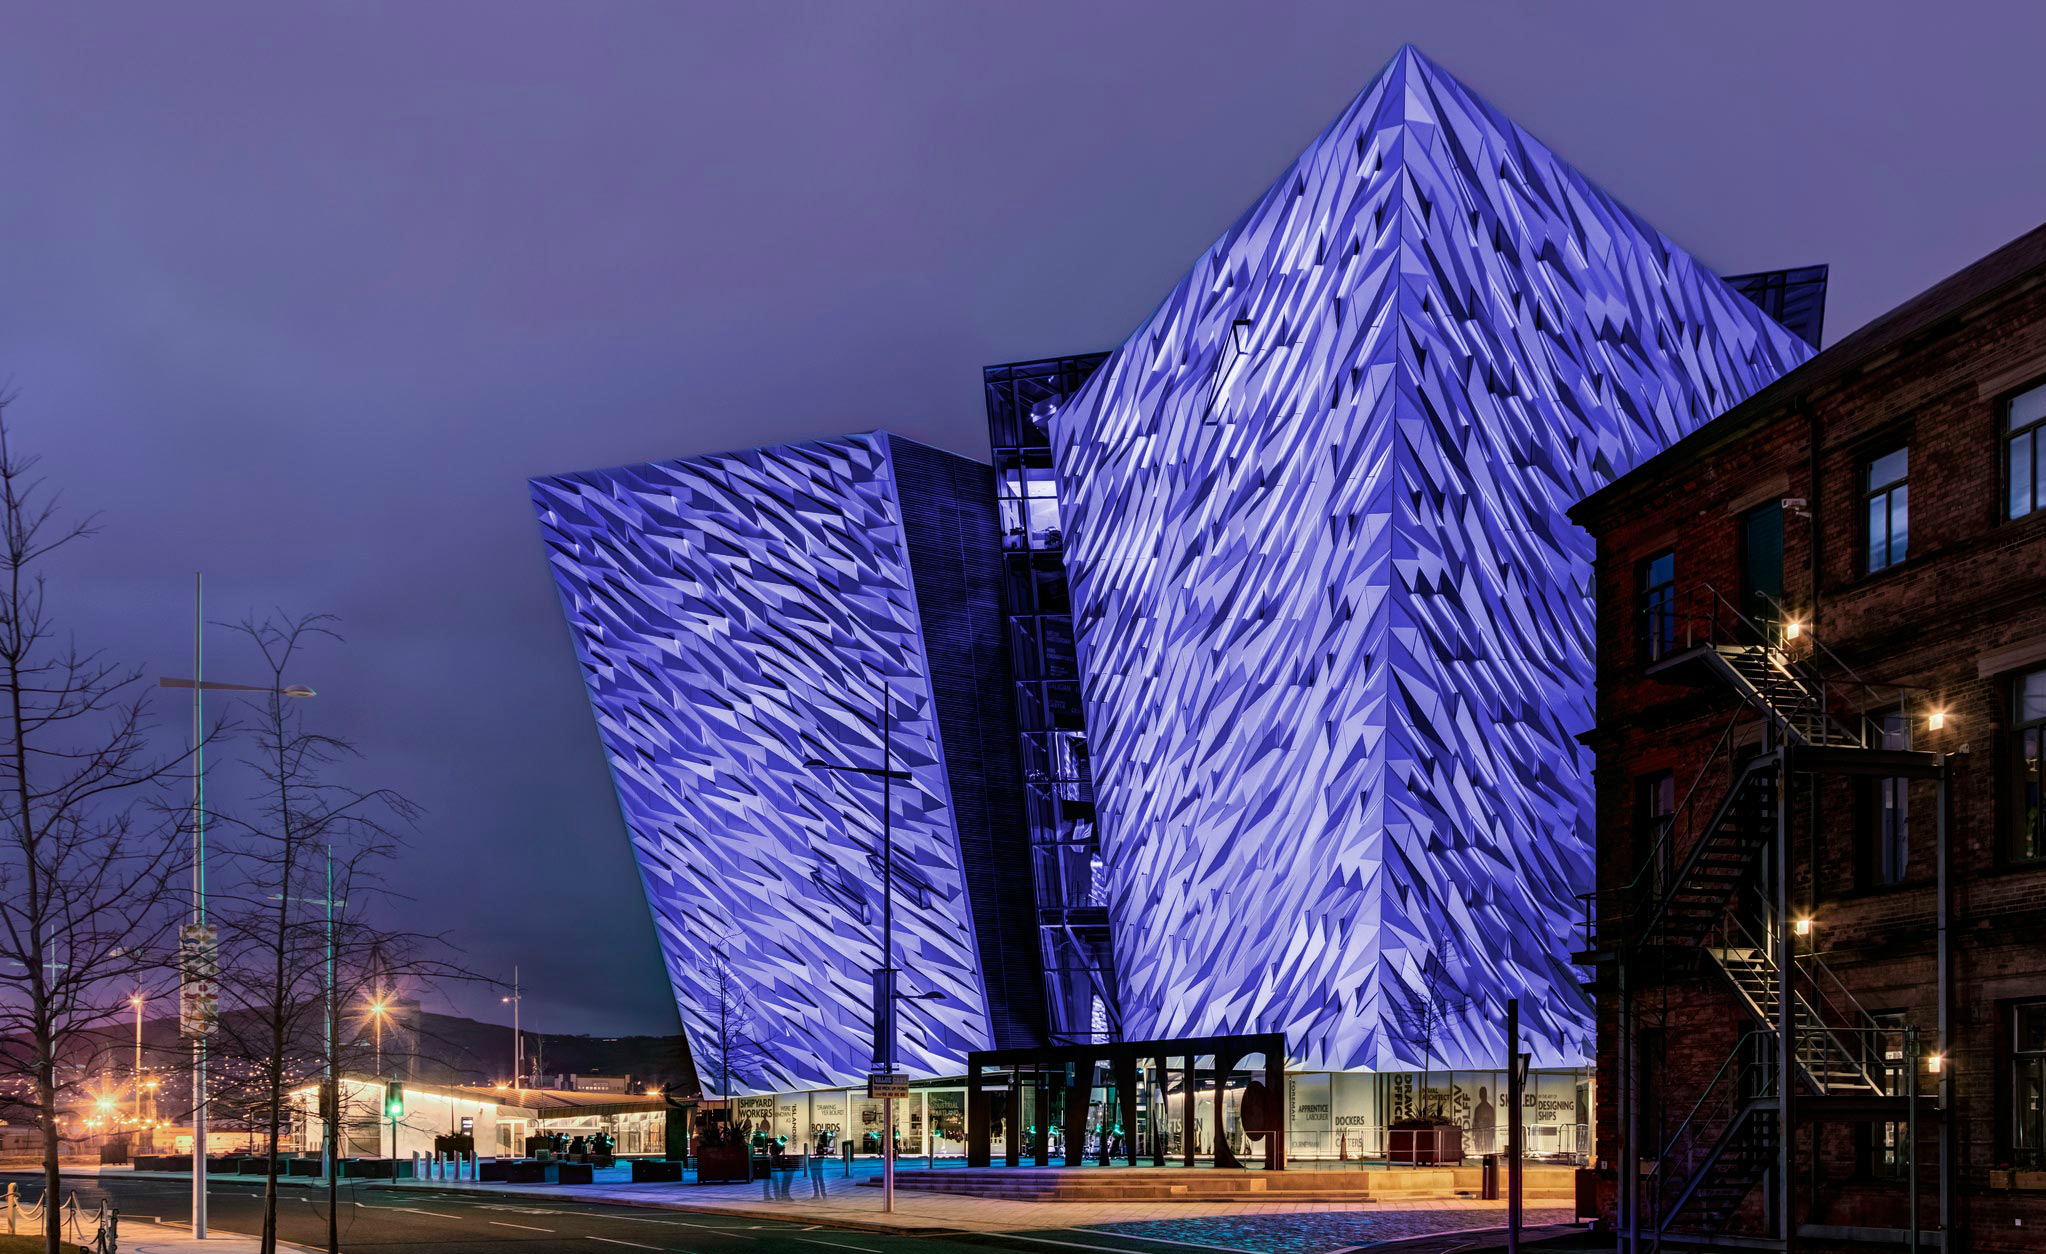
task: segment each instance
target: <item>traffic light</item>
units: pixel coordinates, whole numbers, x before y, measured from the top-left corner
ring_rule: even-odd
[[[392,1081],[387,1083],[384,1104],[384,1117],[393,1120],[401,1118],[404,1113],[404,1087],[402,1082]]]

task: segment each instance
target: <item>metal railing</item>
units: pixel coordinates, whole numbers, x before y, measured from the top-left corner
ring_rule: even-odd
[[[1690,838],[1689,847],[1694,849],[1702,833],[1696,828],[1699,790],[1721,759],[1729,757],[1733,733],[1743,720],[1746,709],[1737,707],[1713,748],[1709,751],[1674,810],[1665,818],[1646,859],[1629,882],[1606,889],[1576,894],[1583,908],[1582,922],[1584,949],[1594,948],[1600,919],[1594,916],[1601,898],[1621,898],[1628,908],[1618,913],[1606,912],[1603,921],[1616,926],[1631,921],[1645,888],[1651,910],[1676,883],[1676,852],[1680,845],[1680,832]],[[1716,817],[1718,806],[1716,802],[1707,818]],[[1665,861],[1671,867],[1667,874],[1664,870]]]
[[[104,1199],[90,1212],[83,1210],[75,1192],[59,1204],[60,1232],[81,1244],[90,1244],[98,1254],[117,1254],[119,1211]],[[49,1199],[46,1194],[33,1202],[21,1201],[17,1182],[8,1182],[5,1191],[5,1215],[6,1231],[9,1235],[40,1234],[47,1223]]]
[[[1820,1096],[1830,1093],[1829,1075],[1850,1074],[1872,1090],[1881,1093],[1883,1086],[1866,1070],[1866,1054],[1860,1049],[1849,1050],[1841,1038],[1841,1032],[1858,1036],[1867,1031],[1883,1031],[1841,986],[1840,993],[1869,1024],[1865,1027],[1858,1024],[1836,1028],[1793,982],[1790,992],[1792,1004],[1793,1058]],[[1780,954],[1774,944],[1773,912],[1764,900],[1761,907],[1762,930],[1769,940],[1759,940],[1740,922],[1737,911],[1729,910],[1720,923],[1721,949],[1745,948],[1762,956],[1768,962],[1769,996],[1774,999]],[[1771,1005],[1755,1005],[1756,1012],[1774,1023]]]
[[[1777,617],[1758,619],[1741,610],[1711,583],[1699,582],[1674,592],[1665,603],[1643,611],[1650,639],[1668,641],[1660,650],[1651,649],[1654,661],[1702,646],[1761,647],[1767,658],[1802,689],[1809,692],[1819,722],[1839,728],[1865,748],[1881,747],[1881,728],[1870,713],[1899,705],[1905,693],[1917,690],[1910,684],[1871,684],[1820,639],[1810,623],[1802,621],[1776,597],[1758,592]],[[1803,734],[1779,714],[1779,721]]]
[[[1673,1199],[1708,1162],[1750,1101],[1773,1096],[1775,1072],[1771,1062],[1771,1035],[1752,1029],[1743,1032],[1730,1052],[1673,1132],[1660,1144],[1653,1163],[1642,1175],[1642,1190],[1654,1208],[1650,1216],[1651,1248],[1659,1249],[1668,1223],[1674,1216],[1670,1211]]]

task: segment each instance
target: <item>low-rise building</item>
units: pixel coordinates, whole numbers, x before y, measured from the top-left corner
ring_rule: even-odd
[[[520,1156],[529,1136],[556,1133],[572,1137],[608,1133],[618,1155],[662,1155],[669,1104],[661,1095],[547,1089],[402,1083],[395,1116],[387,1102],[393,1087],[385,1080],[348,1077],[340,1081],[342,1108],[342,1157],[405,1157],[433,1155],[440,1137],[469,1135],[480,1156]],[[318,1089],[310,1084],[292,1092],[294,1138],[299,1152],[319,1153],[324,1141],[324,1127],[318,1116]]]
[[[1752,1240],[1777,1248],[1939,1233],[1947,1251],[2037,1249],[2046,1219],[2046,649],[2046,228],[2037,229],[1902,305],[1581,502],[1571,513],[1597,540],[1597,885],[1585,955],[1597,964],[1598,1132],[1607,1218],[1644,1242]]]

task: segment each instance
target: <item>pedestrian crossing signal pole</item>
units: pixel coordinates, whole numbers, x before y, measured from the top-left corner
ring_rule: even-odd
[[[1507,1254],[1519,1254],[1522,1204],[1523,1104],[1529,1057],[1520,1051],[1519,1012],[1516,998],[1506,1001],[1506,1038],[1509,1075],[1508,1104],[1510,1113],[1507,1124],[1508,1207]]]
[[[403,1082],[389,1081],[386,1086],[384,1112],[391,1125],[391,1156],[394,1161],[399,1157],[399,1121],[403,1116],[405,1107]]]

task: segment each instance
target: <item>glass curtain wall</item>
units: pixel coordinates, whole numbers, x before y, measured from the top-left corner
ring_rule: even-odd
[[[1092,354],[989,367],[984,374],[991,447],[998,485],[1008,617],[1040,934],[1052,1043],[1102,1042],[1120,1038],[1120,1028],[1071,610],[1063,562],[1057,485],[1046,424],[1066,397],[1079,389],[1107,354]]]

